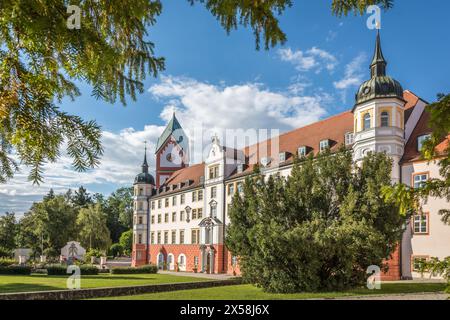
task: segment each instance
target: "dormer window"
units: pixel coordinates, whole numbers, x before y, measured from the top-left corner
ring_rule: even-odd
[[[215,166],[213,166],[209,168],[209,179],[214,179],[218,177],[219,175],[219,166],[217,165]]]
[[[279,153],[279,162],[283,162],[286,161],[286,152],[283,152]]]
[[[329,143],[329,139],[324,140],[320,141],[319,148],[319,149],[321,152],[327,150],[325,149],[329,148],[330,144]]]
[[[242,173],[244,170],[244,164],[238,164],[237,167],[237,173]]]
[[[262,157],[260,161],[261,165],[264,167],[268,166],[269,165],[271,161],[270,157]]]
[[[351,145],[354,143],[354,134],[351,132],[347,132],[345,135],[345,144],[346,146]]]
[[[306,146],[302,146],[298,148],[298,155],[299,157],[306,156],[307,154],[307,148]]]
[[[430,137],[431,139],[431,134],[427,134],[419,136],[417,138],[417,150],[420,151],[421,151],[422,148],[425,141],[427,141]]]

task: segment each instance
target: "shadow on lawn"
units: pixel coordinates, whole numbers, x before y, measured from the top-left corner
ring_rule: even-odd
[[[53,286],[38,284],[34,284],[14,283],[7,283],[9,284],[4,284],[0,285],[0,294],[3,293],[9,293],[30,292],[39,291],[58,290],[62,290],[60,289],[62,288]]]

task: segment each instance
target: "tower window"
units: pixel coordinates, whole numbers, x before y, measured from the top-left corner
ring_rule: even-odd
[[[389,125],[389,113],[387,111],[383,111],[381,114],[381,127],[388,127]]]
[[[371,128],[371,117],[369,113],[366,113],[363,118],[363,130],[367,130]]]

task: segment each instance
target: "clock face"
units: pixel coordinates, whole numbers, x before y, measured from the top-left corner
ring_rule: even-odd
[[[173,160],[172,154],[170,152],[168,155],[167,153],[166,159],[167,161],[172,162]]]

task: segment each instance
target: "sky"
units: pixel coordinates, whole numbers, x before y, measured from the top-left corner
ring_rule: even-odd
[[[72,102],[65,99],[59,108],[87,120],[95,120],[103,129],[102,141],[105,152],[99,167],[82,173],[73,171],[70,159],[63,152],[58,162],[45,165],[45,182],[38,186],[27,182],[28,168],[22,166],[13,179],[0,186],[0,213],[15,212],[20,216],[52,188],[58,193],[84,185],[90,192],[99,192],[107,195],[119,187],[132,185],[134,177],[139,172],[143,157],[144,141],[148,141],[150,170],[154,172],[154,150],[157,139],[174,112],[188,135],[196,128],[202,127],[205,133],[195,141],[203,143],[214,133],[226,129],[273,129],[283,132],[297,128],[352,108],[356,90],[361,83],[369,78],[369,64],[372,57],[376,31],[367,29],[366,22],[369,15],[338,18],[331,14],[330,6],[331,0],[313,1],[297,1],[279,17],[280,25],[288,39],[285,44],[266,50],[256,50],[252,30],[240,27],[228,35],[214,17],[200,4],[190,6],[187,1],[163,1],[163,13],[157,19],[156,25],[148,29],[148,39],[155,43],[155,54],[166,58],[166,69],[156,78],[149,76],[145,81],[145,92],[134,101],[128,100],[127,106],[106,103],[91,96],[91,87],[85,83],[77,83],[83,95]],[[400,82],[403,86],[430,102],[434,101],[437,93],[450,91],[450,18],[450,2],[445,0],[430,0],[426,2],[419,0],[395,0],[394,8],[381,14],[381,36],[384,55],[388,62],[388,74]],[[201,154],[197,154],[195,163],[201,162]]]

